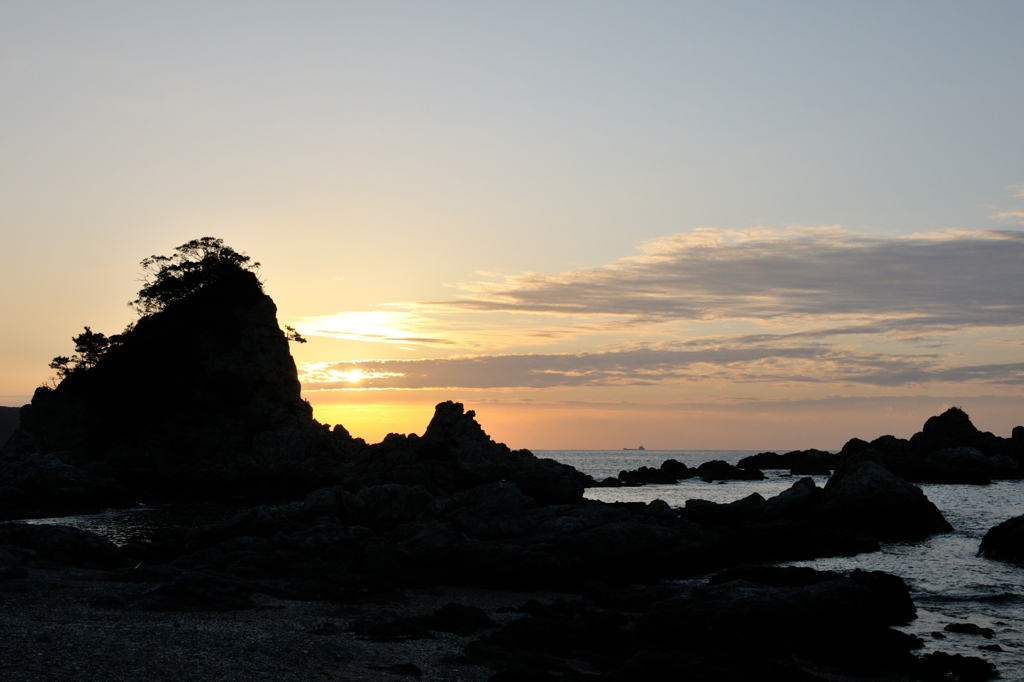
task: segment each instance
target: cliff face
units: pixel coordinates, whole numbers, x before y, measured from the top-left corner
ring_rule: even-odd
[[[240,270],[141,320],[91,368],[71,373],[54,389],[41,387],[21,413],[21,425],[4,449],[9,454],[65,452],[61,459],[111,477],[132,488],[161,489],[187,482],[193,485],[206,486],[273,473],[289,461],[288,451],[266,452],[266,440],[308,441],[329,439],[312,418],[312,408],[301,399],[296,369],[286,339],[277,322],[275,306],[253,273]]]

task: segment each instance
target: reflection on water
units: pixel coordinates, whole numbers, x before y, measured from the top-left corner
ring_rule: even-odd
[[[954,528],[953,532],[935,536],[919,543],[890,543],[882,546],[882,551],[850,557],[827,558],[788,564],[845,572],[856,569],[885,571],[902,577],[910,587],[918,610],[918,619],[901,629],[925,640],[925,652],[936,650],[986,658],[998,667],[1003,679],[1024,680],[1024,567],[976,557],[978,546],[987,529],[1009,518],[1024,514],[1024,481],[1000,481],[987,486],[925,484],[920,486]],[[766,481],[737,481],[709,484],[693,479],[676,485],[651,485],[638,488],[613,488],[587,489],[587,498],[609,501],[649,501],[660,498],[673,506],[682,506],[687,499],[698,498],[727,503],[757,492],[767,498],[789,487],[797,479],[769,469]],[[586,451],[551,451],[535,453],[568,463],[597,478],[616,474],[620,469],[659,465],[663,460],[671,457],[692,466],[713,458],[734,463],[748,452],[658,452],[646,453],[603,451],[593,452],[590,457]],[[952,622],[972,622],[995,631],[992,640],[974,635],[942,632]],[[992,652],[977,649],[979,645],[997,644],[1006,651]],[[945,639],[934,639],[930,633],[941,631]],[[812,477],[822,487],[828,477]]]

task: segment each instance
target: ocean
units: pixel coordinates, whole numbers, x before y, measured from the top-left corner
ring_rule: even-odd
[[[849,557],[829,558],[783,564],[846,572],[856,569],[885,571],[905,579],[918,610],[918,618],[900,630],[919,636],[926,643],[922,653],[938,650],[985,658],[997,666],[1004,680],[1024,680],[1024,567],[976,557],[979,542],[989,528],[1007,519],[1024,513],[1024,481],[999,481],[987,486],[925,484],[919,485],[955,530],[914,543],[883,543],[881,551]],[[588,489],[585,497],[610,502],[663,500],[673,507],[683,506],[688,498],[728,503],[756,492],[767,498],[787,489],[798,479],[785,472],[768,470],[764,481],[732,481],[710,484],[694,478],[672,485],[646,485],[641,487]],[[692,467],[714,458],[733,463],[757,451],[634,451],[534,450],[534,454],[569,464],[598,479],[641,466],[658,467],[665,459],[675,459]],[[946,624],[955,622],[969,622],[995,631],[992,639],[942,631]],[[998,644],[1004,651],[980,650],[978,646]],[[814,476],[816,484],[823,487],[828,477]],[[943,639],[933,638],[932,632],[943,634]]]

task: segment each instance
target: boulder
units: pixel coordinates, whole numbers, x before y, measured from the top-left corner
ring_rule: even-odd
[[[951,527],[934,504],[929,501],[921,489],[899,478],[874,461],[852,458],[842,463],[827,483],[815,512],[824,520],[844,527],[865,530],[881,540],[914,540],[936,533],[950,531]]]
[[[727,463],[721,460],[712,460],[699,465],[696,470],[696,475],[706,482],[710,482],[720,480],[764,480],[764,475],[759,469],[751,468],[741,468]]]
[[[618,476],[619,482],[629,485],[639,485],[651,483],[656,484],[674,484],[684,479],[691,478],[697,475],[695,470],[674,459],[665,460],[657,469],[644,466],[632,471],[621,471]]]
[[[983,538],[979,547],[978,556],[993,559],[1015,563],[1024,564],[1024,515],[1006,520],[990,529]]]

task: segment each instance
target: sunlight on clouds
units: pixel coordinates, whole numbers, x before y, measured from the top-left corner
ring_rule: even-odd
[[[305,336],[322,336],[359,341],[411,345],[451,345],[453,341],[423,333],[423,328],[430,325],[431,321],[410,312],[398,310],[375,310],[371,311],[347,311],[324,316],[300,318],[294,324]]]
[[[299,363],[298,368],[300,382],[309,389],[315,390],[318,385],[328,384],[334,386],[341,384],[357,384],[366,380],[376,380],[403,377],[404,374],[396,372],[367,370],[360,367],[347,366],[340,369],[335,363],[323,362],[314,363]]]

